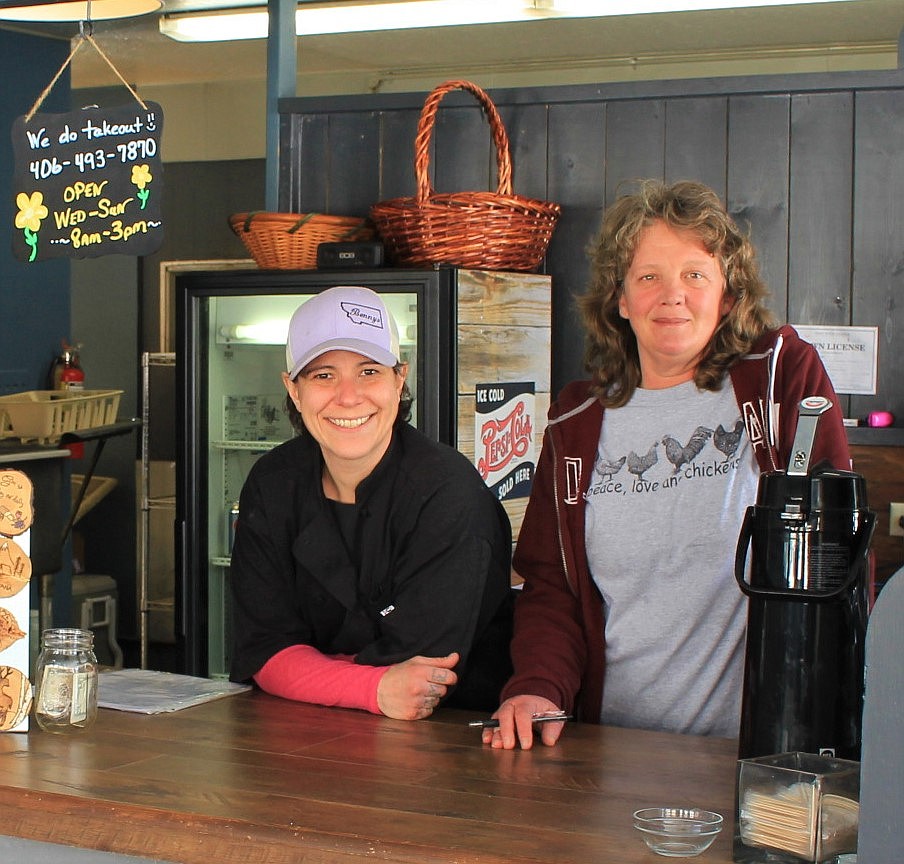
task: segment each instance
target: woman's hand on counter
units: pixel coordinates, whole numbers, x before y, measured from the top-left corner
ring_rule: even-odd
[[[557,742],[566,722],[546,722],[534,725],[535,715],[559,711],[560,707],[544,697],[528,695],[519,695],[506,700],[492,716],[500,723],[497,728],[483,730],[482,737],[483,743],[497,749],[513,749],[518,743],[524,750],[532,748],[535,732],[544,745],[551,746]]]
[[[382,713],[391,718],[405,720],[423,719],[431,715],[450,687],[457,683],[458,678],[453,670],[460,660],[458,653],[454,652],[444,657],[432,657],[416,656],[406,661],[390,666],[380,680],[377,690],[377,702]]]

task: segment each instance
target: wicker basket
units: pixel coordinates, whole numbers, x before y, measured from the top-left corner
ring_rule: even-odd
[[[508,137],[497,110],[488,95],[476,83],[453,79],[435,88],[428,97],[421,112],[415,144],[416,196],[382,201],[371,207],[371,217],[386,247],[388,259],[399,266],[429,266],[442,264],[476,269],[534,271],[542,262],[561,209],[557,204],[515,195],[512,191],[512,173]],[[487,114],[496,151],[498,186],[496,192],[435,193],[431,186],[429,176],[429,149],[439,103],[445,94],[456,89],[469,91],[480,101]]]
[[[243,242],[260,268],[265,269],[312,269],[316,267],[317,248],[320,243],[329,242],[371,240],[374,235],[373,226],[365,219],[316,213],[300,214],[265,212],[235,213],[229,220],[233,231]]]

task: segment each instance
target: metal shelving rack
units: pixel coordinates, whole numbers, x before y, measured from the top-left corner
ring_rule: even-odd
[[[151,513],[155,510],[171,511],[175,519],[175,495],[156,496],[151,494],[151,437],[155,430],[154,422],[160,423],[159,418],[151,418],[151,368],[155,366],[176,366],[176,353],[158,353],[144,352],[141,359],[142,377],[142,423],[140,481],[139,486],[138,577],[138,598],[140,653],[140,668],[147,669],[150,635],[150,615],[154,612],[162,612],[169,616],[174,615],[174,598],[151,597],[150,576],[151,564],[150,557]],[[169,421],[174,422],[170,416]]]

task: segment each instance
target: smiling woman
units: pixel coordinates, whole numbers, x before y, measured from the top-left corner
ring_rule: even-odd
[[[687,230],[675,229],[663,222],[655,222],[644,231],[637,245],[632,262],[625,276],[618,302],[620,316],[628,321],[635,336],[641,369],[641,386],[647,389],[659,389],[690,380],[718,324],[734,303],[733,298],[726,294],[726,282],[721,269],[721,263],[699,238]]]
[[[407,423],[411,403],[406,385],[407,365],[401,362],[397,326],[379,294],[362,287],[340,286],[318,293],[296,310],[289,324],[284,381],[291,420],[299,436],[258,459],[243,488],[231,569],[235,603],[233,681],[251,680],[270,693],[301,701],[359,708],[401,719],[427,718],[440,703],[489,711],[510,669],[508,650],[511,620],[510,561],[511,533],[507,515],[471,463],[457,451],[428,439]]]
[[[407,364],[401,362],[397,325],[377,294],[365,288],[341,287],[326,291],[303,304],[294,314],[289,327],[287,354],[289,371],[282,375],[287,392],[290,417],[297,431],[309,433],[320,446],[324,461],[324,488],[330,499],[354,504],[356,486],[376,467],[388,448],[396,420],[408,421],[408,410],[400,410],[406,395]]]
[[[583,721],[734,738],[739,730],[746,602],[734,579],[734,553],[744,513],[756,498],[758,473],[786,466],[796,426],[796,407],[804,395],[822,395],[836,404],[817,441],[818,457],[849,469],[850,459],[837,398],[816,351],[789,326],[773,329],[753,248],[711,188],[696,182],[665,183],[651,179],[607,208],[592,256],[592,281],[581,302],[587,333],[586,367],[593,378],[565,386],[552,410],[513,564],[525,584],[518,604],[512,648],[515,675],[504,689],[498,728],[483,731],[483,741],[495,747],[533,746],[532,714],[554,710],[577,711]],[[550,722],[538,733],[545,744],[555,744],[564,726]]]
[[[392,367],[379,364],[360,354],[342,350],[334,350],[322,355],[302,370],[295,380],[284,377],[285,386],[306,430],[319,443],[324,460],[324,488],[331,499],[353,504],[357,486],[376,466],[388,448],[397,416],[407,371],[407,363]]]

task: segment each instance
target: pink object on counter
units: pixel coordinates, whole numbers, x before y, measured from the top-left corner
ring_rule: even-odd
[[[870,413],[867,417],[867,425],[871,427],[886,427],[891,426],[894,422],[894,416],[891,412],[885,411],[876,411]]]

